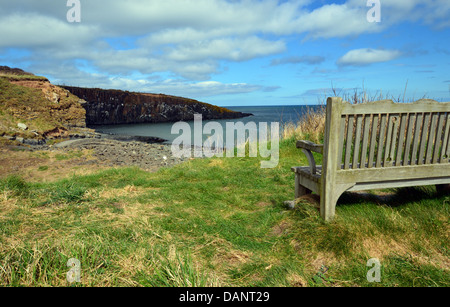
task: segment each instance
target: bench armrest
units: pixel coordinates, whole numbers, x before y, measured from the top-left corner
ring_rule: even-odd
[[[316,174],[317,170],[316,163],[312,154],[312,151],[318,153],[323,154],[323,144],[316,144],[310,141],[304,140],[301,140],[297,141],[296,147],[302,149],[303,152],[306,156],[308,160],[309,165],[311,174]]]
[[[318,153],[323,154],[323,144],[316,144],[310,141],[304,140],[298,140],[296,146],[298,148],[309,150]]]

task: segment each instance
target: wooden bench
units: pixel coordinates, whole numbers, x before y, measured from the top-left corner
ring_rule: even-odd
[[[413,103],[394,103],[391,99],[361,104],[351,104],[338,97],[332,97],[327,99],[326,112],[326,124],[323,146],[307,141],[298,141],[297,145],[307,156],[309,166],[291,168],[295,173],[295,198],[313,192],[320,194],[320,214],[326,220],[330,220],[334,217],[336,203],[342,192],[375,189],[427,185],[436,185],[440,187],[450,183],[450,134],[450,102],[440,103],[433,100],[423,99]],[[317,167],[312,152],[322,154],[323,165]]]

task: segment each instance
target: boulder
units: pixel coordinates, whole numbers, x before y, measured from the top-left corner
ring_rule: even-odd
[[[22,130],[27,130],[28,128],[28,126],[27,125],[22,123],[18,123],[17,125],[19,129],[20,128]]]

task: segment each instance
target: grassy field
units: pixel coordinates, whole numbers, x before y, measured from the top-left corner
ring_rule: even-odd
[[[344,194],[337,205],[335,221],[326,224],[319,216],[315,197],[300,199],[294,211],[286,209],[283,202],[294,198],[294,177],[289,167],[306,164],[306,159],[295,146],[296,137],[287,137],[280,145],[280,164],[274,169],[260,169],[260,158],[223,158],[197,159],[151,174],[135,168],[110,169],[44,183],[26,181],[19,176],[11,176],[0,179],[0,286],[247,286],[251,287],[390,286],[450,286],[449,262],[449,197],[437,197],[434,187],[377,191],[373,193]],[[67,281],[68,261],[73,258],[80,260],[81,282],[71,284]],[[368,261],[377,257],[381,264],[381,282],[367,281]]]

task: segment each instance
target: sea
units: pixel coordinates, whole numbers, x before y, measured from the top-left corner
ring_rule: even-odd
[[[224,134],[226,134],[226,122],[241,122],[244,124],[251,122],[255,123],[258,129],[261,123],[266,123],[270,131],[271,123],[275,122],[279,123],[280,135],[285,124],[290,123],[297,123],[304,113],[308,110],[314,109],[320,107],[313,105],[291,105],[287,106],[227,106],[226,108],[234,111],[254,114],[251,116],[235,119],[213,120],[202,120],[203,126],[209,122],[213,121],[221,124]],[[173,142],[183,132],[179,130],[172,134],[172,128],[175,123],[142,123],[140,124],[101,125],[91,127],[100,133],[121,135],[138,136],[156,137],[164,139],[169,144]],[[186,122],[190,125],[192,134],[194,133],[194,120]],[[205,134],[203,137],[204,140],[209,136]]]

